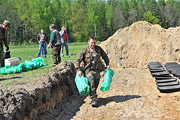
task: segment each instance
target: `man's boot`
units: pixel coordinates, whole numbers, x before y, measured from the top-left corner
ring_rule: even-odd
[[[92,107],[97,107],[98,105],[98,100],[95,96],[94,99],[93,97],[91,103]]]
[[[1,65],[1,67],[5,67],[5,64],[4,59]]]

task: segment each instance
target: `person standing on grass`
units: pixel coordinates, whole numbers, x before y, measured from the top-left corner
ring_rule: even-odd
[[[90,37],[88,41],[88,46],[81,50],[76,59],[75,64],[79,77],[81,77],[82,72],[88,80],[90,87],[91,106],[92,105],[94,107],[98,106],[98,101],[96,91],[99,84],[100,78],[100,72],[104,70],[105,69],[103,65],[102,67],[102,61],[100,60],[101,58],[105,61],[106,65],[107,68],[111,68],[109,66],[109,59],[107,55],[101,47],[96,45],[96,37],[92,36],[94,37]],[[82,61],[84,63],[84,67],[81,67],[80,65]]]
[[[46,42],[48,41],[48,37],[46,33],[45,34],[43,29],[41,29],[41,33],[39,33],[37,37],[39,43],[39,47],[38,56],[39,58],[42,50],[42,52],[44,51],[44,57],[46,58],[47,51],[46,48]],[[42,53],[42,54],[43,54],[43,53]]]
[[[61,49],[61,57],[64,57],[64,54],[63,51],[65,45],[66,53],[66,57],[69,57],[69,53],[68,44],[69,40],[68,39],[68,35],[65,29],[65,27],[62,27],[60,32],[59,33],[61,37],[61,44],[62,42]]]
[[[55,25],[54,24],[50,24],[49,28],[51,32],[50,37],[50,41],[48,45],[48,48],[50,48],[51,46],[52,50],[52,57],[54,64],[51,66],[54,67],[61,62],[60,52],[61,48],[61,43],[60,36],[59,32],[55,29]]]
[[[10,22],[7,20],[6,19],[3,23],[3,24],[0,25],[0,64],[1,66],[0,67],[4,67],[5,66],[4,59],[5,59],[3,47],[3,42],[4,42],[6,49],[7,52],[9,49],[8,43],[7,40],[7,29],[10,28]]]

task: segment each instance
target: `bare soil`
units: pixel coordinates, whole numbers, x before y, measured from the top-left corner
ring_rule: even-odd
[[[109,91],[103,92],[99,90],[100,85],[98,89],[98,94],[99,106],[95,108],[90,105],[90,97],[74,96],[70,97],[64,104],[58,105],[52,110],[45,113],[39,117],[39,119],[46,120],[179,120],[180,118],[179,113],[180,115],[180,92],[168,93],[160,93],[156,86],[155,79],[151,75],[148,69],[126,68],[127,69],[123,69],[115,70],[115,74]],[[101,81],[102,82],[103,78]]]

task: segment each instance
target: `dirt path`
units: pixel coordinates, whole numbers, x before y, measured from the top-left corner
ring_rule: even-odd
[[[68,100],[64,103],[57,105],[54,110],[45,113],[38,117],[38,119],[47,120],[105,120],[161,120],[180,120],[180,97],[179,92],[171,93],[161,93],[157,90],[155,81],[153,77],[152,77],[147,69],[122,69],[116,71],[112,81],[110,90],[106,92],[101,92],[98,88],[98,92],[99,102],[100,102],[99,107],[95,108],[91,107],[90,102],[90,98],[88,97],[77,96],[73,96]]]

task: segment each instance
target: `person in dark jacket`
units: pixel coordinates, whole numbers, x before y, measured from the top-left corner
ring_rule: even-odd
[[[39,33],[37,37],[39,43],[39,47],[38,56],[39,58],[42,50],[42,53],[44,50],[44,57],[46,58],[47,51],[46,48],[46,42],[48,41],[48,37],[46,33],[45,34],[43,29],[41,29],[41,33]]]
[[[54,24],[50,24],[49,28],[51,32],[50,37],[50,43],[49,41],[48,48],[50,48],[51,46],[52,50],[52,57],[54,64],[52,65],[53,67],[60,63],[61,61],[60,53],[61,47],[61,41],[59,32],[55,29],[55,25]]]
[[[91,103],[93,107],[96,107],[98,105],[98,101],[96,91],[99,84],[100,78],[100,72],[104,70],[105,68],[102,63],[101,58],[104,60],[107,68],[111,68],[109,66],[109,59],[107,55],[101,47],[96,45],[96,37],[90,37],[88,41],[88,46],[81,50],[81,52],[79,53],[75,62],[75,64],[79,77],[81,77],[81,74],[84,73],[85,77],[88,79],[90,87],[90,91]],[[81,63],[82,61],[84,65],[82,67]]]
[[[7,20],[6,19],[3,23],[3,24],[0,25],[0,67],[4,67],[5,66],[4,61],[5,57],[4,59],[5,55],[4,57],[3,43],[3,41],[6,48],[6,52],[7,50],[8,52],[9,48],[7,40],[7,29],[10,28],[10,22]]]

